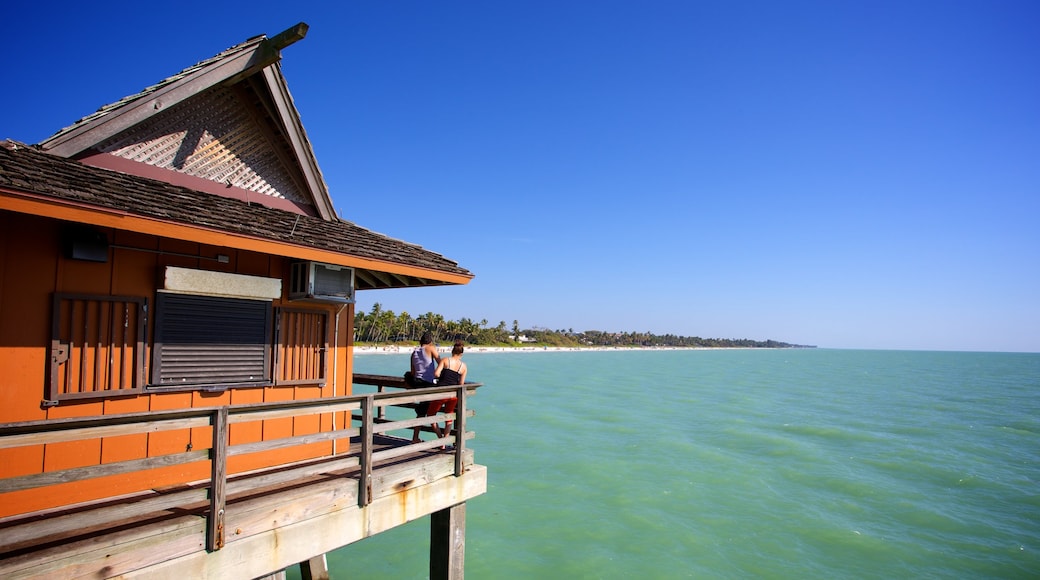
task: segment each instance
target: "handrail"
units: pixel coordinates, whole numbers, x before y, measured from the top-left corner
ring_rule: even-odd
[[[212,462],[209,481],[186,484],[184,491],[162,494],[135,503],[134,509],[141,513],[207,500],[207,549],[218,550],[224,545],[224,514],[229,490],[240,493],[271,483],[270,477],[252,485],[244,475],[229,483],[227,457],[302,445],[322,441],[360,437],[360,453],[348,451],[306,461],[272,466],[271,470],[289,466],[298,471],[277,475],[282,481],[296,475],[321,473],[321,466],[332,467],[329,471],[358,467],[358,504],[363,507],[371,502],[373,466],[375,462],[454,443],[455,475],[462,476],[465,441],[476,435],[465,430],[466,416],[473,416],[465,401],[482,383],[467,383],[466,385],[409,389],[405,392],[382,392],[308,400],[207,407],[170,411],[141,412],[97,417],[47,420],[0,424],[0,449],[11,448],[203,427],[213,427],[212,449],[176,453],[0,479],[0,494],[29,489],[206,460]],[[345,423],[349,428],[232,445],[229,441],[229,426],[238,423],[345,412]],[[435,422],[455,419],[454,435],[414,444],[404,438],[401,445],[379,451],[375,450],[374,439],[378,434],[417,427],[427,428]],[[386,420],[382,410],[392,406],[414,407],[419,402],[442,399],[449,393],[459,399],[455,413],[401,420]],[[76,517],[63,517],[50,524],[33,522],[35,532],[57,533],[77,529]],[[395,377],[361,375],[360,379],[387,383],[376,386],[402,388]],[[33,514],[6,517],[1,523],[10,524]],[[113,511],[113,517],[126,518],[128,511]],[[0,539],[0,553],[13,547]]]

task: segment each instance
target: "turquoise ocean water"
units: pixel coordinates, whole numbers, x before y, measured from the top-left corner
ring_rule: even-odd
[[[544,578],[1040,578],[1040,354],[809,350],[746,350],[466,353],[470,380],[486,383],[473,401],[476,461],[489,467],[489,493],[467,503],[466,575],[473,579]],[[428,577],[428,517],[330,554],[331,572],[352,578],[408,579]],[[356,372],[399,375],[407,366],[407,355],[357,356]]]

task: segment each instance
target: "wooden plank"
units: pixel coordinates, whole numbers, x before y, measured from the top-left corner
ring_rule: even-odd
[[[374,461],[383,461],[405,456],[411,453],[418,451],[432,449],[436,449],[442,446],[454,444],[456,440],[456,436],[449,436],[438,439],[435,439],[416,444],[393,448],[380,451],[374,454]],[[476,435],[471,432],[466,434],[466,439],[472,439]]]
[[[83,431],[79,438],[122,435],[151,432],[146,428],[132,427],[127,431],[118,430],[120,426],[146,423],[157,424],[184,419],[195,419],[181,426],[172,423],[162,429],[194,428],[200,426],[208,426],[209,416],[216,407],[200,407],[177,410],[155,411],[109,415],[100,417],[53,419],[9,423],[0,425],[0,441],[22,435],[56,433],[98,427],[109,430],[96,432]],[[231,408],[235,416],[243,416],[251,412],[299,410],[286,416],[312,413],[323,413],[335,410],[352,410],[358,408],[360,398],[356,396],[340,396],[332,398],[274,403],[257,403],[236,405]],[[253,419],[244,419],[239,422],[266,418],[261,416]],[[33,445],[35,441],[19,445]],[[54,442],[68,440],[55,438]],[[45,440],[39,443],[53,442]]]
[[[377,405],[397,405],[414,401],[435,400],[456,396],[456,389],[453,385],[444,387],[426,387],[419,389],[413,389],[409,392],[405,393],[398,391],[390,391],[374,394]],[[469,396],[475,395],[476,391],[471,384],[467,384],[466,394]]]
[[[356,410],[360,408],[360,403],[355,401],[322,405],[309,409],[303,409],[296,407],[284,409],[249,411],[235,411],[230,417],[231,424],[264,420],[286,418],[325,413]]]
[[[348,429],[350,430],[328,431],[297,436],[237,445],[229,448],[229,456],[237,456],[247,454],[303,445],[335,439],[341,439],[358,435],[358,429]]]
[[[163,455],[158,456],[62,470],[9,478],[0,480],[0,493],[4,493],[101,477],[135,472],[144,470],[209,460],[209,454],[208,450],[197,451]]]
[[[412,419],[408,419],[396,421],[380,421],[373,427],[374,433],[378,434],[385,433],[396,430],[412,428],[416,426],[426,426],[431,425],[435,422],[439,422],[448,418],[455,419],[458,413],[457,410],[454,414],[443,414],[419,417]],[[472,409],[467,411],[469,417],[475,416],[475,412]]]
[[[352,378],[352,382],[356,384],[361,384],[373,386],[386,386],[407,389],[412,387],[401,377],[396,377],[392,376],[355,373]]]
[[[203,408],[187,408],[174,410],[154,411],[147,411],[100,416],[78,417],[70,417],[6,423],[0,425],[0,437],[4,437],[29,433],[37,433],[69,430],[89,427],[122,425],[149,422],[158,422],[189,418],[209,418],[210,414],[216,407],[205,407]]]
[[[446,454],[435,454],[422,461],[406,461],[377,469],[372,481],[372,497],[373,501],[411,489],[428,485],[451,476],[454,468],[452,458]]]
[[[103,425],[103,420],[98,420],[99,426],[70,428],[45,432],[37,432],[6,435],[0,427],[0,449],[89,439],[184,429],[208,426],[209,422],[207,417],[175,419],[123,424]]]
[[[373,434],[383,434],[392,431],[412,428],[418,426],[429,426],[438,420],[438,416],[421,416],[415,418],[400,420],[390,420],[382,419],[373,421]],[[426,432],[432,432],[431,428]]]
[[[382,396],[377,400],[379,407],[394,406],[403,406],[414,403],[428,401],[441,400],[447,397],[442,393],[427,393],[425,394],[395,394],[391,397]],[[392,393],[385,393],[382,395],[388,395]]]
[[[416,443],[412,443],[406,446],[395,447],[373,452],[373,461],[377,463],[407,456],[417,452],[438,449],[446,444],[443,440],[437,439]]]
[[[229,504],[226,518],[228,534],[226,548],[249,537],[281,529],[294,524],[346,509],[356,509],[358,488],[356,479],[344,477],[325,477],[309,484],[261,495]]]
[[[182,516],[175,519],[144,527],[133,528],[98,537],[92,537],[38,551],[0,559],[0,578],[7,580],[31,578],[108,578],[162,561],[174,559],[203,551],[205,536],[205,521],[197,516]]]
[[[405,461],[379,466],[374,473],[372,487],[374,502],[401,492],[433,484],[452,477],[453,469],[453,458],[447,454],[426,454],[421,461]],[[473,467],[473,452],[467,452],[466,462]]]
[[[201,488],[169,493],[158,494],[151,492],[146,496],[106,504],[102,506],[85,510],[67,510],[67,515],[56,515],[42,519],[29,517],[23,518],[23,523],[10,522],[3,527],[3,534],[0,534],[0,554],[44,543],[57,542],[111,528],[120,522],[138,520],[142,517],[175,508],[181,508],[186,505],[206,501],[207,489]]]
[[[240,479],[231,479],[227,485],[227,491],[229,496],[245,493],[271,486],[293,482],[312,476],[346,470],[359,466],[360,462],[358,457],[349,456],[331,460],[323,460],[318,463],[306,465],[300,467],[263,474]]]
[[[212,553],[197,552],[177,559],[158,563],[151,567],[125,573],[121,577],[125,579],[144,579],[153,580],[185,578],[244,579],[260,577],[274,569],[281,569],[364,538],[364,514],[356,508],[348,510],[341,510],[325,517],[312,519],[281,530],[255,535],[236,542],[230,542],[224,550]]]
[[[352,383],[381,387],[390,387],[408,390],[432,388],[430,387],[413,387],[404,380],[403,376],[375,375],[376,374],[355,373],[352,377]],[[473,390],[483,385],[483,383],[475,383],[472,382],[464,384],[468,389]]]

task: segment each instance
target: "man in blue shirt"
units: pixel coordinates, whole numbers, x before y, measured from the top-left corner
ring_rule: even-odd
[[[420,339],[420,345],[414,349],[411,355],[410,369],[411,377],[405,376],[409,383],[414,388],[434,386],[435,382],[435,371],[441,359],[434,343],[431,332],[425,332]],[[429,402],[418,403],[416,410],[417,417],[425,417],[427,413]],[[412,442],[417,444],[420,440],[420,427],[414,427]]]

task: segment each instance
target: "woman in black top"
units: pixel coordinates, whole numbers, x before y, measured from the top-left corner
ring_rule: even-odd
[[[462,341],[456,341],[452,349],[451,356],[441,359],[435,371],[438,386],[463,385],[465,381],[467,370],[467,366],[461,359],[464,349]],[[432,416],[442,409],[447,414],[454,413],[457,403],[457,397],[431,402],[426,416]],[[445,424],[445,428],[442,432],[438,423],[434,423],[432,427],[439,438],[450,433],[452,421],[448,420]]]

